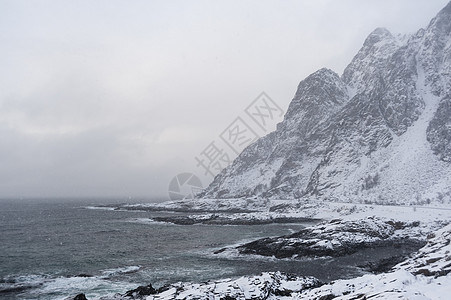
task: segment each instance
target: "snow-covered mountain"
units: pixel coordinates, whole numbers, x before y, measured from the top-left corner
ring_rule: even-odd
[[[341,76],[328,69],[320,69],[301,81],[284,118],[276,130],[247,147],[232,164],[221,172],[201,195],[205,198],[234,198],[256,196],[285,199],[317,196],[321,199],[404,203],[438,201],[450,201],[451,187],[451,1],[430,23],[427,27],[408,37],[396,37],[384,28],[378,28],[369,35],[361,48]]]

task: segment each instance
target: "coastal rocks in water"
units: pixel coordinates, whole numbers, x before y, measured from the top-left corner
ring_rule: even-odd
[[[141,299],[146,296],[147,296],[158,293],[156,292],[158,291],[154,289],[150,283],[149,285],[145,286],[140,286],[137,288],[126,292],[125,297],[128,297],[134,299]]]
[[[87,278],[93,277],[93,275],[82,273],[77,275],[74,277]]]
[[[85,295],[86,294],[81,293],[77,295],[72,299],[75,300],[87,300],[87,299]]]
[[[277,258],[288,258],[321,257],[327,256],[336,257],[354,253],[361,249],[372,247],[399,246],[407,244],[419,247],[425,245],[420,235],[412,236],[411,235],[419,225],[419,222],[408,223],[372,217],[369,217],[362,220],[355,220],[345,221],[337,219],[306,228],[296,233],[290,235],[278,237],[262,239],[237,247],[240,254],[253,254],[265,256],[273,256]]]
[[[197,224],[212,225],[257,225],[281,223],[298,223],[314,221],[319,221],[318,219],[314,219],[301,217],[293,217],[279,216],[275,217],[263,215],[259,215],[248,213],[244,213],[240,214],[216,214],[180,216],[153,217],[152,221],[171,223],[179,225],[193,225]]]

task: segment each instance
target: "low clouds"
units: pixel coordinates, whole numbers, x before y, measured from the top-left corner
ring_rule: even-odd
[[[355,0],[335,1],[133,1],[43,1],[37,2],[9,0],[0,3],[0,117],[0,197],[127,196],[165,196],[170,178],[181,172],[196,172],[201,175],[194,159],[263,90],[286,110],[300,80],[317,69],[326,66],[340,73],[356,52],[369,32],[378,26],[385,26],[395,32],[413,32],[427,23],[448,1],[360,1]],[[204,185],[212,178],[204,177]]]

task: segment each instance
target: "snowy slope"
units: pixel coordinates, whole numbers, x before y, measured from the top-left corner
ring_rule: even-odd
[[[349,280],[342,280],[330,283],[319,288],[302,292],[296,297],[299,299],[319,299],[320,297],[330,295],[330,299],[425,299],[449,299],[449,295],[451,283],[451,258],[450,254],[451,250],[451,224],[436,233],[429,236],[428,244],[424,247],[412,258],[395,266],[392,272],[376,275],[369,275]]]

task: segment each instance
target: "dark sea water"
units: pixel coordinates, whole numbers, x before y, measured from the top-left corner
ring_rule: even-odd
[[[62,299],[84,292],[90,300],[118,292],[122,293],[139,285],[152,283],[154,287],[179,281],[196,281],[258,274],[263,271],[283,271],[300,275],[312,275],[324,280],[350,277],[362,274],[361,270],[355,267],[358,262],[375,259],[385,253],[369,250],[358,257],[345,257],[341,259],[327,259],[300,261],[231,257],[217,257],[211,252],[226,246],[263,237],[289,234],[302,228],[305,224],[283,224],[248,226],[209,226],[203,225],[183,226],[149,222],[148,218],[162,213],[92,209],[93,206],[113,203],[118,200],[41,200],[0,200],[0,299]]]

